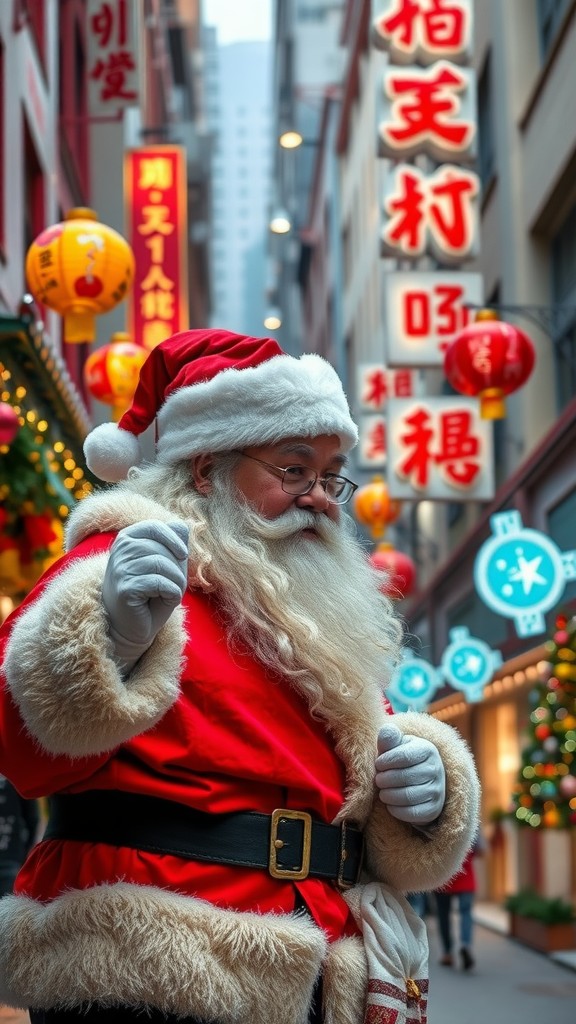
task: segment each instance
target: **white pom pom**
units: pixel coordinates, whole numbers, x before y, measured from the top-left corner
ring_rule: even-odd
[[[107,482],[117,482],[126,478],[130,468],[141,463],[142,455],[138,439],[134,434],[120,428],[115,423],[104,423],[95,428],[86,438],[84,444],[84,453],[87,465],[91,472],[100,479]]]

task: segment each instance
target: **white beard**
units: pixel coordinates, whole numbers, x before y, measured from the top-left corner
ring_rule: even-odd
[[[154,470],[157,494],[150,495],[151,471],[140,471],[138,487],[190,522],[190,586],[212,591],[222,609],[232,649],[248,649],[276,675],[289,676],[317,714],[338,718],[366,686],[383,688],[397,659],[402,630],[390,601],[379,592],[380,577],[369,564],[366,554],[353,536],[353,523],[346,515],[336,524],[324,515],[296,508],[273,520],[263,518],[241,500],[224,465],[213,472],[211,493],[203,497],[190,490],[190,478],[178,479],[173,466],[169,471]],[[314,528],[317,537],[302,536],[303,528]]]

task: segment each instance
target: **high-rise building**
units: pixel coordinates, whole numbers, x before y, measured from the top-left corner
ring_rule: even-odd
[[[205,58],[205,90],[208,120],[213,138],[212,181],[212,325],[244,333],[262,335],[265,310],[265,249],[271,150],[270,113],[271,91],[271,45],[266,41],[241,42],[218,46],[216,30],[206,27],[204,44]]]

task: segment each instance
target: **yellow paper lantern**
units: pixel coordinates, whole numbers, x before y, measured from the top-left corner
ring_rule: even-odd
[[[93,342],[95,335],[95,316],[109,311],[125,298],[133,283],[135,266],[133,253],[129,244],[118,232],[99,222],[94,211],[84,208],[74,208],[67,213],[65,220],[46,229],[32,243],[26,256],[26,274],[30,291],[36,300],[54,310],[64,317],[64,340],[70,343]]]
[[[376,474],[370,483],[362,487],[355,493],[353,501],[354,513],[359,522],[370,530],[371,536],[375,539],[383,538],[387,526],[398,519],[402,507],[401,502],[390,498],[387,486],[382,476]]]
[[[111,336],[110,343],[99,348],[88,357],[84,369],[84,377],[87,389],[94,397],[104,404],[112,406],[113,418],[116,422],[131,403],[138,381],[140,369],[149,354],[147,350],[131,341],[129,333],[117,332]]]

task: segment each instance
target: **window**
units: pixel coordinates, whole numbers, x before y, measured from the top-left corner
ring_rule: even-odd
[[[560,410],[570,402],[576,392],[576,315],[573,308],[576,304],[576,204],[571,210],[559,231],[553,240],[551,250],[553,303],[556,307],[564,305],[571,308],[566,316],[557,316],[553,322],[552,338],[555,349],[555,354],[558,404]]]
[[[541,55],[543,59],[546,57],[554,41],[568,9],[570,5],[571,0],[537,0],[537,13]]]
[[[467,626],[471,635],[488,643],[493,650],[506,641],[508,633],[507,622],[504,618],[494,612],[483,603],[477,593],[473,592],[448,611],[447,618],[447,626],[449,630],[457,626]]]
[[[548,514],[548,535],[562,552],[572,550],[574,546],[574,525],[576,514],[576,487],[557,505]],[[576,598],[576,581],[572,580],[567,582],[562,598],[562,605]]]
[[[492,69],[491,54],[488,52],[478,83],[478,169],[484,194],[495,175],[495,157],[493,111]]]

